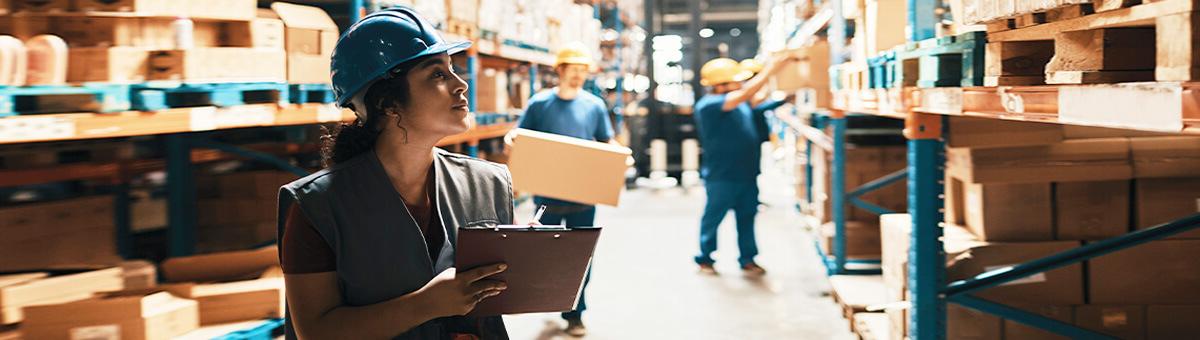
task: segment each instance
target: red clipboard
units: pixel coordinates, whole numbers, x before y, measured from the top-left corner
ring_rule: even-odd
[[[468,316],[489,316],[510,314],[573,311],[579,297],[584,279],[601,230],[599,227],[574,228],[550,227],[533,227],[525,226],[502,226],[483,228],[464,228],[458,230],[455,265],[460,272],[481,266],[502,262],[508,265],[508,270],[488,278],[506,282],[508,288],[499,295],[483,300]]]

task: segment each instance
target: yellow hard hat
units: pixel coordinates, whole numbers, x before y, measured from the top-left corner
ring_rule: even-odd
[[[756,59],[750,58],[749,59],[745,59],[741,61],[739,65],[744,69],[753,73],[757,73],[761,72],[765,65],[760,61]]]
[[[578,64],[592,66],[594,63],[588,48],[581,43],[575,42],[566,45],[559,49],[556,55],[555,67],[565,64]]]
[[[718,58],[705,63],[701,69],[701,85],[706,86],[710,86],[732,82],[738,82],[746,80],[752,77],[753,73],[741,67],[737,61],[729,58]]]

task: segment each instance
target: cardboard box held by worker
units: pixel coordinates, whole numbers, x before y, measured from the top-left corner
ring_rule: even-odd
[[[521,129],[516,131],[510,159],[508,165],[512,174],[514,188],[519,191],[547,197],[587,204],[617,206],[625,182],[626,160],[632,154],[628,148],[609,144],[535,131]]]

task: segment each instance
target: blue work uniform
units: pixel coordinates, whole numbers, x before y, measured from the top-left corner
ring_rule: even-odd
[[[759,192],[756,179],[760,172],[761,144],[768,140],[769,129],[763,112],[752,109],[747,103],[740,104],[729,112],[722,109],[726,99],[726,94],[707,94],[695,103],[694,118],[698,127],[701,145],[703,152],[701,175],[705,180],[707,199],[700,227],[700,252],[694,259],[699,264],[713,264],[711,255],[717,249],[717,228],[729,210],[735,210],[737,241],[740,254],[739,263],[744,266],[753,262],[758,252],[754,228]]]
[[[607,142],[612,139],[614,134],[605,102],[601,98],[581,90],[575,99],[569,100],[560,99],[554,89],[537,93],[531,98],[518,126],[520,128],[602,142]],[[559,225],[564,224],[568,227],[579,227],[594,226],[595,206],[546,197],[534,196],[534,204],[547,205],[547,209],[538,222],[544,225]],[[590,279],[590,267],[575,310],[561,314],[564,319],[579,319],[586,308],[584,293]]]

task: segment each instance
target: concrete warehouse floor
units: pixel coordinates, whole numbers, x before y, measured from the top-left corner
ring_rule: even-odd
[[[744,277],[738,267],[732,211],[720,227],[719,249],[716,255],[719,277],[698,274],[692,258],[698,250],[698,224],[705,198],[702,186],[687,192],[679,188],[655,191],[650,189],[629,190],[622,196],[621,208],[601,207],[597,215],[597,224],[605,227],[594,260],[592,281],[587,292],[589,307],[583,318],[590,331],[586,339],[855,339],[837,306],[829,296],[830,286],[814,250],[811,236],[796,220],[791,179],[777,170],[783,166],[764,166],[765,175],[760,177],[761,199],[770,206],[761,208],[757,223],[757,235],[760,251],[758,261],[770,272],[763,278]],[[557,314],[525,314],[505,317],[512,339],[576,339],[561,332],[564,323]],[[518,221],[526,221],[532,214],[532,203],[526,203],[517,210]]]

